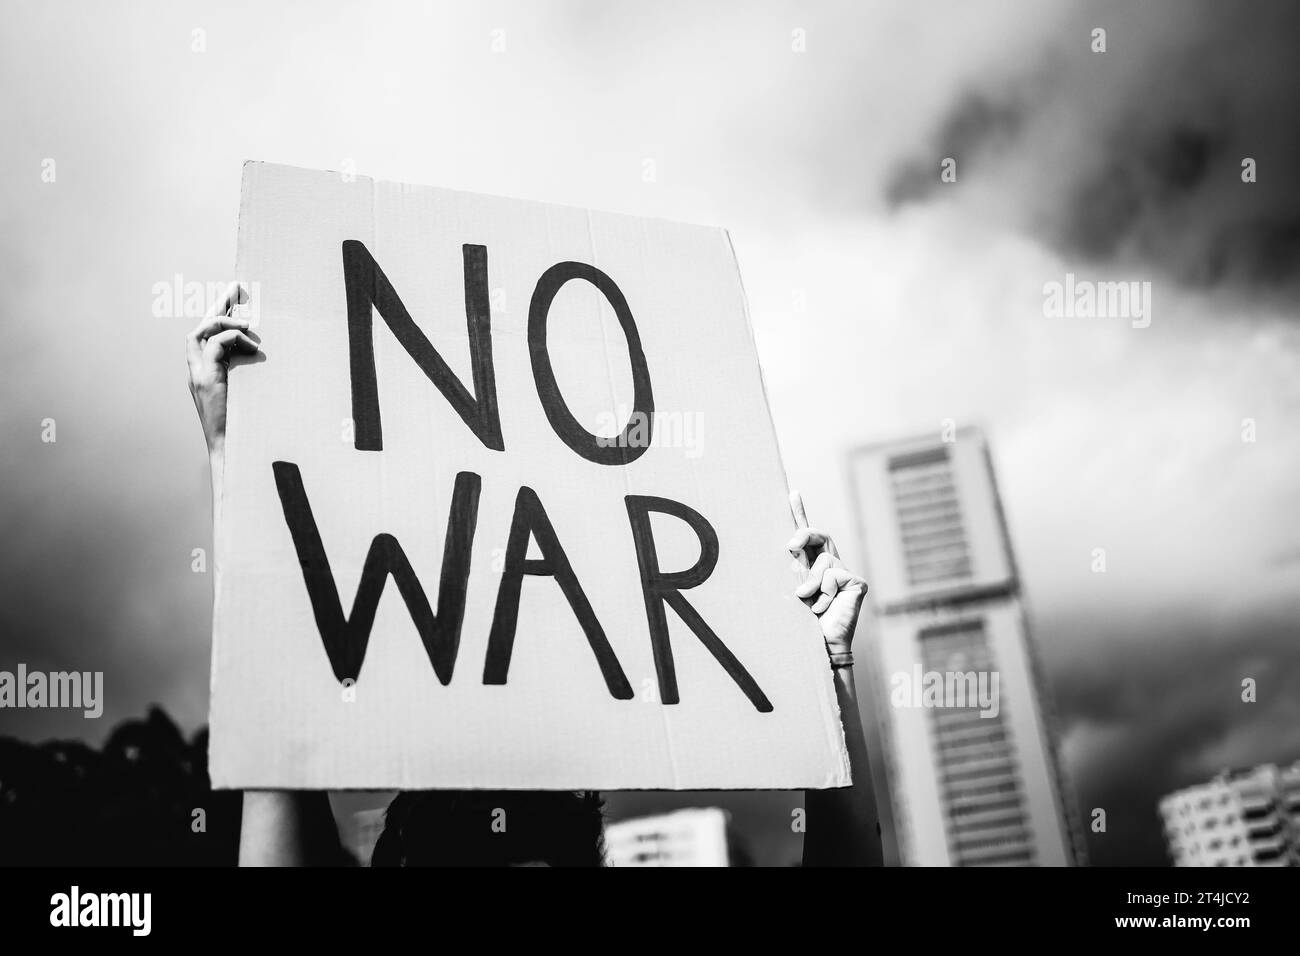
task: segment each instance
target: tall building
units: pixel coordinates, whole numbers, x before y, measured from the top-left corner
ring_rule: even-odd
[[[661,867],[668,866],[725,867],[729,865],[728,836],[728,815],[719,807],[682,810],[665,814],[640,817],[609,824],[605,827],[606,858],[609,865],[618,867],[639,866]]]
[[[869,585],[860,667],[872,693],[874,725],[888,783],[888,803],[881,814],[891,821],[897,846],[886,845],[887,855],[906,865],[1073,865],[1083,858],[1081,832],[1056,754],[1054,722],[1023,611],[1018,577],[986,441],[978,430],[966,427],[946,436],[935,435],[865,447],[850,454],[849,467]]]
[[[1268,763],[1248,770],[1226,771],[1205,784],[1184,788],[1161,799],[1159,806],[1171,858],[1174,866],[1300,866],[1300,760],[1282,769]]]

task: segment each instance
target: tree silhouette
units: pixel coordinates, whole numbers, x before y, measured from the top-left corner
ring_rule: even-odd
[[[35,744],[0,736],[0,864],[32,866],[70,865],[195,866],[233,866],[237,861],[241,797],[237,791],[212,791],[208,774],[206,727],[187,742],[177,726],[160,708],[152,706],[144,719],[126,721],[115,728],[101,751],[71,740]]]

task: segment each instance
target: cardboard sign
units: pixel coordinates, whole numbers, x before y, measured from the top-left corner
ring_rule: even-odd
[[[252,163],[244,170],[237,273],[253,288],[264,360],[231,367],[224,490],[217,517],[211,771],[216,786],[241,788],[404,788],[647,789],[834,787],[850,782],[839,715],[819,626],[793,592],[787,492],[729,237],[717,229]]]

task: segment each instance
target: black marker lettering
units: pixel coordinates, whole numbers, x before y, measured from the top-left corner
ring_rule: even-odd
[[[551,266],[539,279],[531,300],[527,336],[534,377],[539,397],[553,430],[573,451],[593,462],[606,465],[626,465],[640,457],[649,447],[649,441],[628,440],[629,429],[636,425],[649,437],[653,426],[654,403],[649,373],[637,326],[622,292],[610,277],[594,266],[570,261]],[[582,279],[594,284],[612,306],[624,333],[630,358],[634,387],[633,410],[628,423],[618,437],[603,439],[587,431],[571,412],[560,393],[547,346],[547,324],[551,304],[562,286],[572,279]]]
[[[478,439],[489,449],[504,451],[492,356],[491,324],[487,282],[487,254],[485,246],[463,244],[465,304],[474,390],[471,395],[412,319],[395,290],[362,242],[350,239],[341,243],[347,304],[353,417],[356,450],[380,451],[383,445],[373,340],[373,313],[376,308],[404,349],[439,390]]]
[[[445,541],[436,615],[431,611],[425,592],[397,540],[391,534],[376,535],[367,554],[350,616],[345,619],[337,589],[297,465],[277,460],[272,466],[284,514],[297,553],[320,635],[336,679],[357,681],[363,663],[378,604],[389,575],[393,577],[440,682],[445,686],[451,680],[460,641],[481,484],[480,476],[469,471],[457,474]]]
[[[704,517],[684,504],[660,497],[630,495],[625,497],[640,573],[661,699],[664,704],[679,703],[679,696],[664,604],[670,605],[721,665],[759,712],[772,712],[773,706],[748,672],[679,591],[703,584],[715,568],[719,554],[718,535]],[[694,566],[684,571],[664,572],[660,570],[649,516],[652,511],[669,514],[687,523],[695,532],[701,543],[701,556]]]
[[[524,486],[518,492],[505,555],[505,565],[499,590],[490,634],[483,679],[483,684],[502,685],[506,683],[516,630],[523,575],[547,575],[555,578],[583,629],[609,691],[615,699],[625,700],[633,698],[633,691],[576,577],[538,496],[532,489]],[[530,538],[536,538],[542,558],[527,559]]]

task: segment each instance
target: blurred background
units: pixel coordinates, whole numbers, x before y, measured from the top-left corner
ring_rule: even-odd
[[[1070,800],[1093,865],[1169,863],[1159,799],[1225,771],[1300,758],[1300,430],[1300,146],[1299,7],[1287,2],[653,3],[2,3],[6,26],[0,37],[0,328],[9,351],[0,383],[0,670],[103,671],[103,716],[86,720],[78,710],[0,709],[0,782],[11,828],[41,792],[32,761],[68,762],[40,742],[73,740],[86,767],[138,762],[141,748],[109,737],[130,719],[199,782],[168,784],[182,820],[207,774],[193,749],[207,713],[211,537],[206,454],[186,385],[182,337],[196,318],[160,296],[232,279],[241,162],[257,159],[728,227],[739,257],[786,467],[816,523],[833,531],[850,566],[867,560],[848,456],[858,446],[978,424],[987,439]],[[801,837],[789,823],[801,793],[691,794],[610,794],[613,819],[694,806],[723,806],[746,860],[774,866],[798,861]],[[1045,315],[1045,286],[1068,276],[1151,282],[1150,322]],[[345,818],[376,800],[352,795],[337,808]]]

